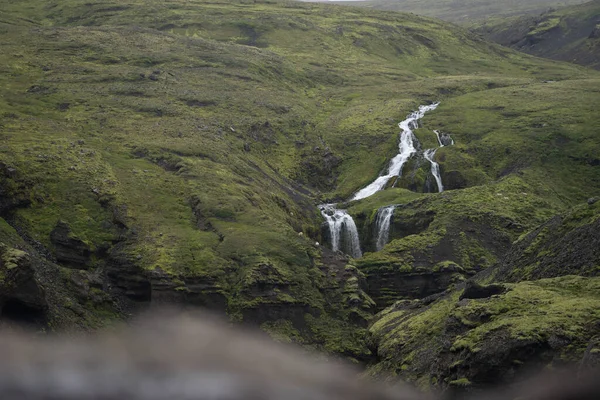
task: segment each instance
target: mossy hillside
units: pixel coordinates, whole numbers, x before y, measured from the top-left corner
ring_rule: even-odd
[[[427,248],[429,254],[421,265],[427,266],[429,270],[439,262],[440,252],[451,261],[470,269],[486,267],[495,263],[521,233],[548,219],[558,211],[597,194],[598,180],[596,155],[597,143],[592,127],[598,122],[590,107],[599,90],[594,83],[582,93],[564,82],[528,85],[528,96],[521,101],[515,98],[515,92],[507,87],[466,94],[442,103],[436,111],[425,116],[422,129],[414,131],[424,148],[436,146],[433,128],[452,134],[456,144],[439,149],[436,154],[447,189],[473,186],[465,191],[452,191],[426,197],[427,201],[415,202],[407,208],[414,211],[407,213],[404,207],[397,208],[392,226],[391,239],[400,238],[412,234],[421,234],[417,242],[424,244],[413,249],[414,243],[407,244],[408,255],[397,248],[393,257],[385,251],[375,254],[368,254],[360,263],[365,270],[377,265],[370,273],[374,280],[380,268],[414,273],[415,258],[412,253]],[[405,204],[407,200],[390,189],[363,201],[345,205],[361,226],[362,242],[368,252],[372,237],[376,212],[379,207],[391,204]],[[452,244],[442,243],[442,235],[431,235],[422,227],[416,227],[415,218],[426,221],[425,210],[436,217],[429,231],[441,231],[449,227],[446,234]],[[410,185],[411,165],[409,161],[399,185]],[[423,163],[418,172],[428,173],[428,163]],[[463,102],[470,105],[460,112]],[[494,242],[503,242],[504,246],[497,246]],[[419,185],[412,190],[424,190]],[[554,106],[548,107],[549,98]],[[474,230],[473,223],[481,227]]]
[[[27,82],[7,96],[6,113],[11,115],[4,124],[4,133],[11,144],[2,157],[18,172],[13,182],[26,182],[20,187],[32,206],[15,210],[12,218],[30,238],[50,248],[49,234],[59,219],[67,222],[76,236],[96,247],[119,241],[123,225],[128,229],[128,246],[121,248],[142,267],[149,270],[157,268],[181,276],[204,276],[214,280],[229,296],[237,291],[231,287],[241,283],[228,278],[224,272],[236,268],[244,268],[249,258],[266,254],[285,265],[311,269],[306,250],[312,248],[311,240],[298,236],[297,231],[310,230],[317,210],[302,204],[303,195],[290,188],[288,182],[261,158],[251,155],[240,161],[247,137],[233,138],[222,133],[225,129],[232,135],[237,130],[254,138],[252,152],[281,133],[274,120],[265,126],[269,113],[245,127],[244,115],[239,120],[211,125],[198,117],[197,103],[174,106],[169,114],[141,103],[158,104],[151,94],[145,95],[144,82],[159,82],[168,74],[137,67],[135,63],[114,67],[112,63],[69,60],[70,50],[63,53],[58,48],[47,61],[55,63],[52,71],[59,76],[50,79],[64,91],[62,95],[28,91],[31,82]],[[60,31],[59,36],[74,47],[86,47],[86,41],[113,42],[114,55],[120,52],[132,58],[137,56],[126,49],[127,43],[114,38],[135,37],[135,32],[124,31],[119,34],[100,30],[90,33]],[[161,36],[137,31],[136,41],[160,46]],[[314,284],[300,273],[292,276],[295,288],[312,288]],[[93,80],[98,79],[96,86],[85,78],[79,82],[74,71],[78,71]],[[38,117],[30,117],[28,102],[35,102]],[[319,302],[319,297],[300,292],[302,301],[310,297],[312,303]],[[104,57],[110,51],[98,48],[91,58]],[[190,81],[180,83],[178,90],[189,90]],[[161,43],[174,50],[171,38]],[[138,57],[148,58],[146,49],[141,49]],[[213,133],[203,136],[200,131],[214,129]],[[128,75],[136,77],[128,88]],[[234,301],[231,312],[240,310]],[[142,79],[140,73],[157,79]],[[73,98],[85,105],[74,106]],[[178,115],[177,106],[188,116]],[[220,52],[222,48],[217,44],[213,51]],[[113,90],[122,95],[112,97]],[[69,106],[59,106],[70,100]],[[236,146],[241,150],[231,154]]]
[[[517,84],[518,76],[527,79],[532,74],[521,70],[532,65],[541,66],[541,62],[524,59],[489,45],[450,25],[405,15],[397,16],[376,12],[358,11],[302,4],[242,3],[146,3],[144,8],[136,3],[115,5],[117,13],[107,3],[90,8],[74,1],[37,12],[51,19],[37,18],[57,24],[83,25],[127,25],[134,21],[147,26],[190,36],[198,36],[237,43],[240,37],[258,35],[265,44],[260,46],[281,55],[300,66],[305,77],[313,84],[302,90],[324,108],[321,130],[329,130],[327,145],[337,153],[343,153],[346,163],[342,164],[339,186],[343,194],[356,189],[355,170],[366,171],[374,176],[378,173],[384,158],[372,160],[368,166],[361,161],[373,152],[373,146],[385,150],[394,138],[383,134],[391,129],[390,118],[395,120],[399,108],[409,110],[417,105],[411,98],[433,98],[457,90],[478,90],[477,86],[492,85]],[[533,73],[552,79],[558,76],[582,75],[574,70],[564,71],[549,63]],[[262,78],[289,80],[290,73],[277,68],[262,72]],[[439,88],[440,94],[430,90],[440,75],[445,75],[444,81],[452,88]],[[265,104],[286,111],[294,102],[278,101]],[[141,65],[159,66],[169,58],[140,60]],[[402,88],[394,88],[383,83],[394,79],[402,81]],[[303,37],[318,36],[313,40],[293,41],[299,34]],[[430,82],[413,81],[422,76],[434,79]],[[461,76],[461,81],[446,78],[448,74]],[[364,89],[372,85],[381,86],[377,91]],[[199,99],[198,104],[211,104],[211,100]],[[324,81],[316,79],[315,74],[324,74]],[[287,88],[298,90],[295,81]],[[358,134],[365,138],[358,141],[352,138]],[[387,48],[392,42],[400,50]],[[206,68],[219,66],[209,61]],[[406,99],[392,103],[385,99]],[[489,77],[477,77],[482,71]],[[462,46],[465,41],[471,43],[470,47]]]
[[[557,193],[549,197],[566,203],[571,206],[595,194],[598,187],[597,155],[600,151],[594,128],[600,117],[591,110],[600,88],[595,81],[577,83],[559,82],[530,85],[523,92],[502,88],[457,97],[451,101],[442,103],[436,111],[424,119],[425,129],[439,129],[452,135],[457,145],[442,148],[435,154],[441,165],[442,178],[447,177],[450,171],[460,171],[469,186],[477,183],[469,181],[465,175],[476,176],[487,176],[489,182],[513,173],[527,173],[523,176],[530,185],[543,186]]]
[[[420,194],[401,189],[388,189],[362,201],[346,204],[348,212],[355,218],[365,251],[374,251],[372,241],[374,236],[376,213],[381,206],[397,203],[390,229],[390,241],[381,251],[365,253],[362,259],[354,261],[357,267],[367,275],[370,293],[381,308],[401,298],[423,297],[431,294],[495,264],[506,254],[512,243],[527,231],[546,221],[565,207],[560,199],[553,198],[554,192],[552,188],[527,184],[528,176],[509,175],[493,184],[430,194]]]
[[[598,248],[599,238],[597,233],[600,222],[600,201],[593,198],[587,203],[578,206],[566,213],[557,216],[534,230],[523,235],[515,242],[510,252],[502,259],[500,264],[483,277],[484,281],[494,280],[511,282],[559,276],[575,273],[586,276],[597,276],[600,272],[598,261],[599,257]]]
[[[469,26],[491,19],[506,19],[513,16],[534,15],[560,6],[584,3],[587,0],[568,0],[564,1],[548,0],[530,0],[522,1],[517,4],[509,1],[474,0],[464,1],[459,3],[449,0],[402,0],[398,1],[384,0],[368,0],[363,2],[346,2],[341,4],[370,7],[377,9],[407,12],[438,18]]]
[[[528,368],[542,368],[548,365],[579,361],[594,333],[594,321],[598,321],[598,278],[587,278],[575,276],[561,277],[506,285],[507,293],[484,299],[458,301],[458,292],[442,298],[429,306],[417,301],[399,303],[381,313],[370,328],[370,341],[376,350],[380,361],[370,368],[371,372],[377,374],[383,371],[390,371],[425,388],[455,386],[460,382],[470,381],[473,386],[487,385],[489,377],[506,377]]]
[[[488,39],[502,44],[534,55],[586,65],[596,69],[600,68],[600,30],[597,25],[597,16],[600,9],[600,2],[596,0],[577,5],[570,5],[555,9],[550,9],[539,15],[533,16],[522,16],[506,20],[499,18],[494,18],[479,24],[473,24],[473,28]]]
[[[367,362],[373,356],[366,346],[365,339],[367,321],[372,319],[375,303],[365,292],[365,276],[352,266],[347,264],[348,259],[341,259],[337,262],[329,263],[316,262],[320,274],[312,277],[319,291],[310,294],[311,298],[304,299],[304,303],[297,302],[284,304],[294,299],[288,295],[287,299],[275,299],[286,292],[291,294],[296,290],[280,277],[266,281],[263,273],[256,275],[259,286],[253,285],[253,291],[260,290],[264,295],[262,301],[270,301],[270,306],[282,316],[289,314],[289,309],[300,307],[307,311],[301,318],[284,319],[280,318],[272,322],[266,321],[260,326],[276,340],[301,344],[305,347],[320,351],[326,354],[342,356],[355,362]],[[313,300],[324,297],[330,308],[328,314],[317,308],[319,303]],[[265,303],[261,303],[254,302],[264,309]],[[327,251],[328,256],[340,257]],[[277,311],[277,308],[283,306],[284,310]]]
[[[2,117],[2,161],[17,172],[2,183],[23,200],[14,203],[6,215],[29,241],[54,250],[49,235],[60,219],[68,224],[73,234],[96,252],[92,271],[121,255],[146,274],[164,270],[180,283],[191,277],[211,281],[226,297],[226,308],[236,319],[245,318],[252,310],[280,312],[286,320],[294,309],[327,320],[351,321],[353,313],[331,301],[330,287],[320,287],[319,252],[314,247],[320,221],[314,199],[346,197],[376,176],[397,145],[397,121],[423,102],[496,87],[529,85],[541,79],[595,78],[594,72],[526,57],[480,41],[477,37],[450,25],[413,16],[300,4],[173,2],[113,2],[94,6],[77,1],[46,5],[38,2],[2,3],[9,16],[3,25],[0,113]],[[271,284],[269,275],[257,280],[255,274],[260,265],[272,265],[286,285],[271,293],[250,294],[255,284]],[[318,148],[317,154],[332,154],[330,164],[315,156],[307,165],[302,157]],[[333,331],[322,333],[323,342],[334,339],[336,323],[313,324]],[[194,27],[184,33],[180,28],[195,21],[206,23],[208,28]],[[312,35],[313,41],[290,40],[303,34]],[[260,34],[253,46],[250,25]]]

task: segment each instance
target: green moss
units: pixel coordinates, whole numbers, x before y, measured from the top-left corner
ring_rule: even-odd
[[[441,108],[428,115],[418,135],[426,146],[435,142],[430,129],[444,129],[452,134],[458,145],[440,150],[438,156],[443,172],[458,171],[465,177],[467,189],[439,194],[418,194],[394,187],[348,207],[354,215],[361,211],[372,222],[374,209],[385,204],[408,204],[406,215],[420,220],[419,211],[436,215],[429,228],[410,235],[396,235],[383,252],[367,255],[355,265],[365,272],[393,270],[414,274],[415,251],[431,256],[431,249],[456,234],[452,227],[467,216],[487,223],[490,213],[497,228],[508,218],[527,227],[589,194],[588,188],[597,188],[594,171],[581,163],[598,147],[590,127],[598,125],[594,101],[598,85],[598,73],[527,57],[483,42],[479,38],[452,25],[412,15],[299,3],[216,1],[113,1],[95,4],[80,0],[67,0],[48,8],[38,1],[26,0],[6,4],[0,31],[2,47],[0,112],[2,116],[1,187],[11,200],[11,223],[52,251],[50,234],[59,220],[67,221],[73,234],[100,254],[119,241],[121,254],[147,270],[159,269],[181,280],[174,283],[181,291],[184,278],[207,278],[228,300],[228,313],[239,319],[244,310],[261,305],[305,306],[322,314],[311,322],[313,336],[331,351],[362,352],[361,335],[352,330],[350,315],[365,316],[372,301],[354,280],[332,283],[318,265],[321,218],[314,204],[325,199],[345,198],[377,176],[397,150],[398,122],[421,103],[441,99]],[[484,256],[486,265],[495,260],[479,242],[468,236],[460,241],[461,258],[450,260],[470,269]],[[0,220],[0,239],[11,246],[21,238]],[[557,85],[537,84],[542,79],[562,79]],[[536,123],[549,123],[549,129],[531,128]],[[98,254],[94,268],[106,261]],[[521,170],[521,160],[534,160]],[[260,287],[269,287],[270,298]]]
[[[311,332],[311,336],[320,349],[331,354],[341,354],[356,359],[364,359],[370,356],[370,352],[366,346],[365,338],[366,330],[353,326],[350,324],[322,316],[316,318],[310,315],[306,315],[306,322]]]
[[[468,387],[472,385],[472,382],[468,379],[463,377],[455,380],[450,381],[449,384],[450,386],[461,387]]]
[[[452,261],[443,261],[438,263],[433,267],[432,271],[435,272],[458,271],[463,271],[462,267],[454,262]]]
[[[8,248],[2,243],[0,243],[0,253],[2,253],[1,262],[2,260],[2,265],[6,270],[10,270],[18,267],[20,262],[23,258],[27,256],[27,253],[21,250],[13,248]]]
[[[509,292],[502,296],[485,303],[473,301],[466,306],[456,310],[455,315],[469,319],[470,315],[484,314],[491,317],[490,323],[480,324],[466,334],[458,337],[454,343],[452,350],[457,351],[465,348],[472,351],[479,347],[489,333],[499,329],[506,329],[516,340],[540,340],[553,331],[559,330],[568,337],[576,337],[582,326],[587,318],[599,318],[600,314],[592,310],[600,304],[596,291],[600,282],[596,279],[588,279],[580,277],[570,276],[567,277],[521,283],[511,288]]]
[[[600,319],[599,278],[588,278],[575,275],[509,285],[506,293],[484,299],[471,299],[458,302],[459,292],[454,292],[427,306],[419,305],[419,301],[398,303],[379,314],[369,329],[370,340],[377,349],[381,364],[378,368],[396,369],[414,359],[409,370],[401,370],[400,376],[414,380],[430,374],[430,360],[442,354],[455,353],[448,362],[444,361],[437,370],[440,374],[453,377],[457,370],[468,371],[478,367],[472,363],[482,362],[477,353],[491,354],[499,343],[517,348],[521,346],[544,346],[555,334],[569,339],[570,345],[560,351],[565,360],[575,360],[580,359],[589,341],[589,322]],[[513,359],[498,359],[500,363],[515,364]]]
[[[298,330],[295,329],[290,321],[284,320],[279,320],[262,324],[260,328],[266,332],[275,340],[279,342],[290,343],[292,342],[297,343],[303,343],[303,337]]]
[[[550,17],[540,22],[527,33],[531,36],[543,34],[553,29],[558,28],[561,21],[560,17]]]

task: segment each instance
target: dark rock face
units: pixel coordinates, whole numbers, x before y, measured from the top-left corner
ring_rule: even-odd
[[[564,277],[529,283],[510,284],[506,292],[490,297],[471,299],[458,297],[458,290],[428,299],[399,301],[376,316],[370,328],[368,341],[371,351],[378,355],[377,371],[383,368],[396,372],[403,379],[418,380],[425,386],[436,387],[447,392],[451,398],[465,398],[465,391],[474,391],[486,387],[513,382],[530,372],[542,370],[550,365],[554,366],[577,363],[586,368],[597,366],[597,312],[593,311],[600,304],[597,292],[598,278]],[[569,292],[569,287],[579,287],[584,294]],[[574,307],[574,301],[582,302]]]
[[[227,298],[224,294],[223,290],[214,278],[206,277],[179,277],[168,274],[157,267],[155,270],[148,272],[148,278],[150,282],[151,290],[150,298],[154,305],[169,304],[175,304],[186,307],[201,307],[211,310],[224,312],[227,308]]]
[[[440,139],[441,143],[445,146],[448,146],[453,144],[453,141],[450,135],[451,134],[445,133],[447,132],[442,132],[440,135]]]
[[[307,330],[306,319],[306,315],[309,314],[318,318],[319,314],[318,310],[312,308],[306,304],[288,304],[281,302],[273,303],[263,303],[256,307],[252,308],[245,308],[242,312],[243,320],[255,325],[259,325],[265,322],[281,320],[287,320],[291,322],[293,327],[300,331]]]
[[[30,202],[28,194],[28,190],[30,183],[20,177],[19,171],[14,167],[5,163],[0,160],[0,215],[4,215],[9,211],[15,208],[28,206]]]
[[[0,244],[0,322],[12,322],[40,328],[46,324],[48,306],[46,302],[44,292],[36,280],[30,257],[23,251]]]
[[[581,361],[581,368],[583,369],[600,368],[600,335],[599,335],[592,338],[589,343],[586,349],[583,357]],[[600,324],[597,328],[600,330]]]
[[[299,182],[323,190],[330,190],[335,187],[336,181],[336,171],[342,160],[337,156],[327,147],[323,148],[319,147],[315,147],[302,153],[302,163],[298,175],[293,178]]]
[[[50,238],[55,247],[55,257],[58,262],[72,268],[85,269],[89,267],[90,259],[92,253],[90,246],[72,234],[70,226],[65,221],[59,221],[51,234]]]
[[[519,232],[523,229],[511,220],[489,214],[478,220],[462,219],[454,221],[446,229],[443,234],[435,235],[428,233],[429,226],[436,218],[435,211],[421,211],[413,212],[409,206],[399,206],[396,210],[390,231],[390,239],[406,239],[407,245],[390,251],[389,257],[367,256],[357,261],[357,265],[367,276],[368,292],[381,309],[400,299],[419,299],[445,290],[453,284],[458,283],[492,265],[511,248],[511,232]]]
[[[387,273],[383,271],[377,271],[377,273],[369,274],[367,280],[368,293],[376,302],[379,310],[389,305],[398,299],[418,299],[425,298],[431,295],[445,291],[451,284],[460,281],[461,274],[452,271],[434,272],[425,270],[421,271],[409,272],[394,271]]]
[[[599,365],[600,299],[599,282],[597,267],[600,263],[598,235],[600,231],[600,203],[579,205],[570,212],[553,218],[523,237],[513,245],[501,262],[473,276],[469,281],[443,293],[420,300],[402,300],[387,308],[374,319],[370,327],[369,343],[372,351],[378,355],[378,370],[385,369],[394,371],[402,377],[446,390],[452,395],[461,398],[466,390],[472,391],[491,385],[513,382],[525,373],[567,363],[577,363],[582,371]],[[403,346],[393,346],[399,340]]]
[[[123,250],[125,244],[119,244],[113,248],[109,256],[106,268],[106,276],[108,281],[109,289],[112,295],[120,299],[121,306],[125,309],[136,309],[143,305],[147,306],[151,299],[152,291],[150,281],[145,271],[136,264],[135,260],[131,257]]]
[[[461,295],[459,299],[461,300],[466,299],[481,299],[486,298],[503,293],[505,289],[502,285],[498,285],[494,284],[490,285],[480,285],[476,282],[469,280],[465,285],[465,290]]]
[[[467,187],[467,181],[464,177],[460,171],[449,171],[444,173],[443,172],[442,180],[444,184],[445,189],[447,190],[462,189]]]

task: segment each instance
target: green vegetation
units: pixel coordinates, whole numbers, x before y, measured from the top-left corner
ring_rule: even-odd
[[[537,16],[523,16],[511,19],[493,18],[480,24],[473,24],[473,28],[487,38],[496,42],[533,55],[585,65],[596,69],[600,69],[600,31],[597,18],[600,12],[600,1],[595,0],[579,5],[573,5],[549,11]]]
[[[518,2],[511,1],[473,0],[460,1],[444,0],[367,0],[358,2],[347,2],[342,4],[370,7],[376,9],[410,12],[421,15],[438,18],[456,23],[469,24],[491,18],[504,18],[529,14],[538,14],[549,9],[561,6],[579,4],[587,0],[526,0]]]
[[[500,371],[519,371],[526,368],[530,360],[541,360],[549,364],[580,360],[594,331],[590,323],[600,319],[600,279],[574,276],[563,277],[506,285],[507,293],[488,298],[458,301],[458,291],[428,306],[417,301],[400,303],[381,313],[370,328],[370,340],[376,348],[381,362],[371,368],[371,373],[379,374],[383,371],[393,371],[404,379],[416,382],[424,387],[435,386],[445,381],[449,386],[471,386],[491,371],[501,376]],[[514,362],[512,357],[528,353],[526,362]],[[431,369],[431,363],[435,358],[437,367]],[[559,343],[553,340],[558,337],[565,339]]]
[[[0,83],[3,91],[0,97],[0,242],[30,254],[39,284],[47,289],[50,329],[99,327],[152,300],[188,303],[227,312],[233,321],[253,321],[279,340],[292,341],[364,362],[371,356],[365,342],[365,330],[375,306],[383,307],[403,298],[419,298],[451,288],[497,262],[521,234],[600,191],[597,159],[600,143],[594,130],[600,121],[595,105],[600,86],[599,72],[527,56],[483,41],[480,37],[454,25],[414,15],[324,5],[263,1],[108,0],[97,4],[81,0],[52,2],[0,0]],[[398,185],[361,202],[346,204],[358,223],[367,248],[377,208],[398,203],[389,244],[380,252],[368,251],[362,260],[349,260],[320,246],[322,221],[315,204],[347,198],[378,175],[397,150],[397,123],[418,105],[440,100],[442,105],[426,117],[416,135],[425,147],[437,146],[433,128],[451,134],[456,143],[435,153],[449,192],[431,194],[407,190],[411,182],[402,178]],[[455,298],[436,309],[441,319],[432,326],[428,315],[411,317],[410,328],[434,337],[444,326],[443,314],[455,308]],[[430,172],[412,161],[410,165],[420,183]],[[415,355],[406,354],[400,365],[410,365]],[[451,379],[464,384],[465,374]]]

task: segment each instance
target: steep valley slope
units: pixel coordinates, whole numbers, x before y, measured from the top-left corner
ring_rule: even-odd
[[[577,358],[598,328],[594,311],[598,253],[590,252],[588,266],[570,265],[565,278],[541,238],[526,259],[518,255],[532,235],[570,212],[577,213],[589,198],[600,196],[599,71],[537,58],[483,41],[479,36],[449,23],[408,14],[295,2],[202,0],[55,1],[51,2],[0,0],[0,141],[0,319],[3,324],[25,323],[43,331],[88,330],[110,325],[151,306],[165,304],[206,308],[229,315],[233,321],[256,324],[277,340],[290,341],[369,365],[373,375],[390,371],[427,387],[468,386],[465,380],[482,386],[494,379],[494,370],[484,379],[462,373],[438,373],[406,361],[425,340],[416,334],[410,341],[378,332],[381,325],[394,330],[399,318],[383,317],[411,303],[430,313],[410,314],[409,323],[433,341],[443,329],[425,319],[452,315],[465,281],[486,274],[487,280],[514,289],[493,299],[490,305],[526,315],[518,300],[505,298],[515,294],[553,307],[551,291],[588,298],[579,315],[591,324],[569,330],[577,345],[550,347],[547,354]],[[440,101],[439,107],[426,115],[415,135],[423,149],[439,146],[433,130],[450,135],[456,144],[439,148],[434,154],[446,192],[432,190],[431,164],[413,156],[395,184],[362,201],[346,202],[352,194],[375,179],[398,149],[398,122],[420,105]],[[364,257],[356,259],[330,250],[318,204],[337,201],[356,220]],[[388,243],[378,252],[373,241],[377,211],[387,205],[395,204]],[[570,242],[553,239],[561,249],[596,239],[591,228]],[[479,341],[466,341],[461,351],[477,349]],[[446,296],[433,302],[429,296],[441,293]],[[532,314],[533,327],[544,319]]]
[[[523,16],[505,19],[492,18],[474,27],[476,31],[488,39],[509,47],[531,54],[542,57],[571,62],[600,69],[600,1],[594,0],[584,4],[561,8],[549,11],[537,16]]]
[[[376,9],[403,12],[409,12],[430,17],[434,17],[464,25],[469,25],[492,18],[503,18],[528,15],[535,15],[559,7],[584,3],[587,0],[525,0],[521,1],[503,0],[464,0],[460,1],[452,0],[381,0],[347,1],[341,0],[340,4],[369,7]]]

